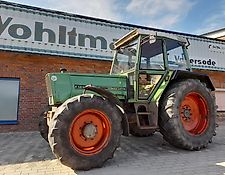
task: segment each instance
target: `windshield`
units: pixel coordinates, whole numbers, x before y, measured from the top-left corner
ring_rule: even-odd
[[[129,45],[122,46],[118,49],[115,55],[115,56],[112,67],[111,73],[114,74],[122,73],[127,71],[135,67],[135,63],[137,50],[137,40],[134,40],[134,41],[128,44]]]

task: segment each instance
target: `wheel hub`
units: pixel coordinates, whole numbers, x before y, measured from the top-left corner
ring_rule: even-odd
[[[84,137],[88,139],[92,139],[96,136],[97,132],[97,128],[94,124],[90,123],[88,125],[87,123],[84,127],[82,132]]]
[[[191,114],[192,116],[191,111],[191,109],[187,108],[183,110],[184,119],[189,120],[191,119]]]
[[[181,121],[184,128],[189,134],[194,135],[199,135],[203,133],[207,129],[208,123],[209,121],[207,116],[208,114],[208,107],[206,102],[204,98],[199,94],[195,92],[190,92],[190,93],[186,95],[181,103],[180,109]]]
[[[90,156],[98,153],[103,150],[106,146],[108,144],[111,133],[111,123],[106,114],[98,110],[94,109],[87,109],[76,116],[71,124],[70,131],[70,142],[74,149],[83,155],[87,155]]]

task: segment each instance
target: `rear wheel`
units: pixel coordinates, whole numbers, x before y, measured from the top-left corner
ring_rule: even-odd
[[[204,147],[206,147],[211,140],[215,131],[215,119],[216,115],[215,104],[214,99],[209,90],[198,80],[189,79],[172,85],[162,97],[160,101],[159,117],[159,121],[160,131],[163,135],[166,140],[171,144],[178,147],[191,150],[198,150]]]
[[[113,157],[113,153],[119,145],[120,137],[122,133],[121,122],[121,115],[118,108],[107,100],[97,96],[89,95],[85,94],[77,97],[72,98],[68,100],[62,105],[58,108],[51,122],[49,128],[49,142],[53,152],[60,161],[65,165],[77,170],[86,170],[97,167],[101,167],[106,160]]]
[[[182,124],[184,128],[189,134],[194,135],[198,135],[204,133],[209,123],[209,119],[210,118],[206,117],[208,112],[208,106],[206,101],[201,95],[201,94],[194,92],[189,92],[182,101],[180,107],[179,112],[181,119]]]

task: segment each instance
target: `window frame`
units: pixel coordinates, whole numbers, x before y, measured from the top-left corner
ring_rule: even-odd
[[[139,66],[138,66],[140,71],[165,71],[167,68],[166,60],[167,58],[165,54],[165,47],[164,49],[165,45],[165,42],[163,38],[157,37],[157,40],[161,42],[161,45],[162,53],[161,53],[163,57],[162,56],[163,60],[163,69],[145,69],[141,68],[141,57],[142,59],[141,54],[141,45],[140,47],[139,56],[138,61],[139,59]]]
[[[0,80],[16,81],[18,82],[18,87],[17,91],[18,89],[18,93],[17,100],[18,100],[17,103],[16,118],[15,120],[1,120],[0,118],[0,125],[14,124],[18,124],[18,120],[19,118],[18,113],[19,115],[19,110],[20,94],[20,78],[3,77],[0,77]]]
[[[166,46],[165,47],[167,55],[168,67],[170,70],[185,70],[189,70],[189,64],[188,66],[189,62],[189,58],[188,60],[186,53],[185,45],[184,45],[178,41],[177,40],[169,39],[165,39],[164,41]],[[182,49],[182,53],[184,57],[184,64],[181,65],[183,66],[179,69],[179,66],[177,69],[172,67],[170,63],[169,63],[170,61],[169,52],[172,51],[167,49],[168,45],[167,40],[172,41],[174,41],[178,43],[179,45],[180,46],[176,48],[180,48]]]
[[[114,75],[119,74],[126,74],[132,72],[136,70],[137,63],[138,61],[139,49],[138,49],[139,47],[140,37],[138,37],[136,38],[131,42],[136,42],[136,48],[135,46],[136,50],[136,55],[133,57],[135,57],[134,66],[131,68],[127,69],[124,71],[115,73],[114,71],[113,73],[113,71],[115,64],[116,59],[118,59],[118,54],[119,54],[118,52],[120,51],[116,50],[113,55],[113,59],[110,71],[110,74],[116,74]],[[122,46],[124,45],[120,46],[120,47],[124,47]],[[122,53],[121,55],[123,55]]]

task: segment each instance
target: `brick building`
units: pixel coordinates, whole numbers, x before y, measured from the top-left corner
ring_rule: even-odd
[[[66,57],[43,55],[26,53],[22,53],[5,51],[0,51],[1,66],[0,77],[0,81],[8,81],[18,79],[20,85],[19,89],[18,108],[18,113],[16,117],[11,120],[1,120],[0,132],[17,131],[22,131],[37,130],[38,124],[38,116],[48,104],[48,101],[45,83],[45,74],[49,72],[59,72],[60,68],[65,68],[69,71],[73,72],[90,73],[108,73],[110,68],[111,62],[107,61],[95,60],[73,59]],[[8,91],[5,88],[4,91]]]
[[[48,102],[45,84],[45,74],[49,72],[59,72],[60,68],[66,68],[69,72],[92,73],[108,73],[110,68],[112,55],[112,43],[119,38],[134,28],[140,28],[144,30],[151,30],[176,35],[186,36],[193,40],[193,46],[195,41],[200,42],[203,40],[208,43],[208,38],[197,38],[193,35],[155,29],[127,24],[120,23],[99,19],[49,10],[7,2],[0,1],[0,66],[0,132],[37,130],[38,126],[38,117]],[[225,75],[225,63],[221,65],[221,58],[218,60],[211,58],[202,58],[198,57],[199,60],[203,59],[202,63],[215,61],[216,65],[193,65],[195,71],[208,73],[217,89],[217,93],[223,92],[225,88],[225,82],[223,78]],[[222,41],[212,40],[216,46],[225,45]],[[220,106],[220,110],[225,110],[225,106]],[[210,52],[217,52],[215,47]]]
[[[224,104],[225,96],[225,79],[223,78],[224,76],[224,72],[220,72],[215,71],[208,73],[209,72],[205,72],[207,73],[211,76],[213,81],[214,81],[214,85],[216,88],[216,99],[218,107],[218,111],[223,113],[221,114],[224,115],[225,107],[225,102]],[[224,28],[222,29],[221,29],[209,32],[202,35],[203,36],[215,39],[224,40],[225,40],[225,28]]]

